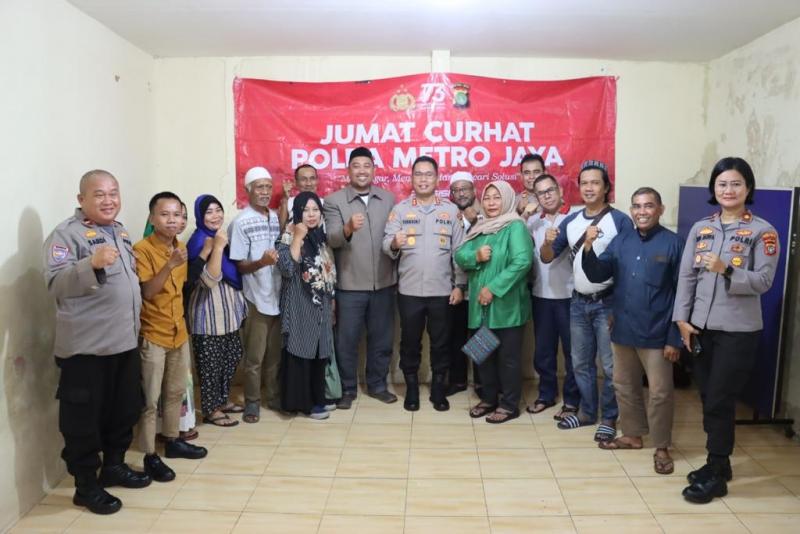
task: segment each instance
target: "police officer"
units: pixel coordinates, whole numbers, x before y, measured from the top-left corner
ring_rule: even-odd
[[[152,480],[146,474],[131,470],[125,463],[125,454],[132,440],[132,429],[138,420],[142,409],[140,358],[137,350],[141,301],[139,284],[129,233],[115,218],[120,210],[120,194],[117,180],[107,171],[93,170],[82,176],[77,198],[80,205],[73,216],[60,224],[47,239],[44,248],[45,275],[49,292],[55,297],[57,309],[54,353],[61,372],[57,395],[59,402],[59,427],[65,443],[62,453],[69,473],[75,477],[74,503],[98,514],[113,514],[121,508],[122,502],[102,488],[115,485],[131,488],[148,486]],[[102,468],[99,454],[103,452]]]
[[[733,477],[729,459],[734,446],[735,410],[736,399],[746,384],[754,365],[762,327],[760,296],[771,287],[779,255],[777,232],[768,222],[752,214],[745,205],[752,203],[755,190],[755,180],[751,167],[742,158],[728,157],[719,161],[712,170],[708,187],[711,194],[709,203],[720,206],[720,211],[697,222],[690,230],[682,258],[673,319],[678,324],[683,344],[695,354],[694,372],[703,405],[703,423],[707,436],[707,464],[687,475],[690,484],[683,492],[685,500],[704,504],[727,494],[727,482]]]
[[[405,410],[414,411],[419,410],[419,392],[418,373],[421,357],[421,340],[426,324],[430,340],[430,355],[432,374],[430,401],[438,412],[450,409],[446,394],[446,383],[450,357],[450,307],[462,302],[466,275],[453,264],[453,251],[461,244],[464,235],[463,226],[458,223],[458,207],[448,200],[439,198],[436,194],[438,179],[438,163],[430,156],[419,156],[412,166],[413,195],[393,207],[386,224],[383,251],[398,262],[398,307],[401,324],[400,363],[407,387],[404,405]]]

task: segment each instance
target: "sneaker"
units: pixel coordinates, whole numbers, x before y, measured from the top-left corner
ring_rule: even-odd
[[[309,415],[310,419],[321,420],[326,419],[330,417],[330,413],[326,410],[325,406],[318,405],[313,407]]]
[[[331,404],[326,404],[324,407],[325,410],[329,412],[331,411],[335,411],[337,408],[337,404],[335,403],[329,403]]]

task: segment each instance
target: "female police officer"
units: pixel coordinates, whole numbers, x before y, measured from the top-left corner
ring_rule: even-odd
[[[755,187],[753,171],[745,160],[729,156],[716,163],[709,180],[710,204],[719,205],[720,211],[697,222],[690,230],[681,263],[673,319],[678,325],[684,345],[695,354],[694,373],[700,392],[703,406],[703,423],[707,436],[707,464],[687,475],[690,485],[682,492],[686,500],[704,504],[727,494],[727,483],[732,477],[729,458],[734,446],[735,404],[737,397],[747,382],[754,365],[762,327],[760,297],[772,284],[779,255],[779,246],[775,229],[766,221],[752,214],[745,206],[752,203]]]

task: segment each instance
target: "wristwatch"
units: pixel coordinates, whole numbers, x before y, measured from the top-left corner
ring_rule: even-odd
[[[728,265],[722,274],[727,278],[730,279],[734,271],[734,268],[730,265]]]

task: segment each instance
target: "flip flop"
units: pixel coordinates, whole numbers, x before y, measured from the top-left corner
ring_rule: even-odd
[[[553,417],[554,420],[559,421],[563,420],[566,416],[571,415],[576,415],[578,412],[578,408],[564,404],[559,411]]]
[[[514,419],[518,418],[520,414],[518,410],[513,412],[506,411],[505,409],[499,408],[485,418],[485,422],[492,424],[501,424]]]
[[[217,416],[213,418],[206,416],[203,417],[203,423],[210,424],[215,426],[224,427],[231,427],[239,425],[239,421],[231,419],[228,415]],[[223,425],[222,421],[228,421],[229,423]]]
[[[483,403],[479,403],[479,404],[471,408],[469,412],[470,417],[474,418],[478,418],[483,417],[495,411],[496,406],[492,406]]]
[[[598,441],[598,447],[605,450],[639,450],[643,448],[641,444],[637,446],[630,443],[621,439],[623,438],[618,438],[607,441]]]
[[[549,408],[555,406],[555,401],[546,401],[541,399],[537,399],[532,406],[526,407],[526,412],[532,414],[536,414],[540,413]]]
[[[565,417],[557,423],[557,428],[564,430],[574,429],[585,426],[593,425],[593,422],[587,422],[581,421],[577,415],[572,415],[572,414]]]
[[[666,475],[672,474],[674,471],[674,462],[672,458],[661,458],[655,454],[653,455],[654,463],[654,470],[657,474]]]
[[[616,428],[605,424],[600,424],[597,428],[597,430],[594,436],[594,441],[599,443],[611,441],[615,439],[617,433]]]
[[[234,403],[229,403],[222,407],[220,411],[226,414],[236,413],[240,413],[244,412],[244,406]]]

